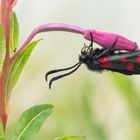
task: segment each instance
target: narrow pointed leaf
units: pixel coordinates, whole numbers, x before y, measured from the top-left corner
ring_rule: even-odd
[[[6,48],[5,44],[6,46],[5,39],[5,35],[4,30],[2,26],[0,26],[0,73],[2,69],[3,60],[4,62],[5,52],[5,46]]]
[[[5,140],[4,132],[3,129],[3,125],[1,119],[0,120],[0,140]]]
[[[14,135],[12,140],[29,140],[38,132],[40,128],[47,118],[52,112],[53,110],[53,106],[48,104],[43,104],[45,105],[37,105],[27,110],[22,114],[15,127],[14,131]]]
[[[37,44],[40,40],[36,40],[38,41],[35,41],[29,44],[26,48],[22,50],[13,63],[10,70],[8,74],[8,77],[6,83],[6,88],[7,98],[9,94],[15,85],[25,65],[28,59],[31,54],[32,51]]]
[[[18,45],[19,31],[19,26],[16,14],[15,12],[12,12],[11,16],[10,25],[10,54],[13,54],[16,49],[17,49]]]
[[[79,139],[85,138],[85,136],[66,136],[62,137],[58,137],[53,140],[66,140]]]

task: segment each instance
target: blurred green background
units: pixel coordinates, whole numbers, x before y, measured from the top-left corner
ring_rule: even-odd
[[[125,76],[120,74],[108,72],[99,73],[91,72],[83,65],[72,75],[61,80],[55,82],[50,91],[44,77],[46,72],[53,69],[68,67],[74,64],[78,61],[78,56],[84,43],[89,43],[88,41],[84,40],[82,36],[77,34],[62,32],[48,32],[50,33],[39,34],[36,38],[44,37],[44,39],[33,52],[12,94],[11,101],[10,115],[9,117],[7,129],[7,138],[10,140],[11,134],[13,130],[13,126],[21,113],[28,108],[36,104],[49,103],[53,104],[55,107],[55,111],[47,120],[37,135],[33,140],[51,140],[57,136],[74,135],[85,135],[87,140],[140,140],[140,76]],[[16,11],[19,20],[20,28],[20,39],[19,44],[22,44],[32,29],[38,25],[44,23],[57,22],[61,22],[74,24],[89,28],[94,28],[99,30],[119,33],[137,42],[138,46],[140,43],[140,20],[139,16],[140,12],[140,0],[60,0],[19,0],[14,10]]]

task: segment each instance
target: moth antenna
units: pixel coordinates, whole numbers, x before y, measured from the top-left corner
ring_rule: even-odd
[[[79,62],[79,65],[73,70],[65,74],[60,75],[55,77],[50,80],[49,85],[49,89],[51,89],[52,83],[56,80],[60,79],[73,73],[80,67],[82,63]]]
[[[80,63],[78,61],[78,63],[70,67],[61,69],[52,70],[46,73],[45,78],[46,82],[48,78],[48,75],[58,72],[59,72],[71,69],[75,67]]]

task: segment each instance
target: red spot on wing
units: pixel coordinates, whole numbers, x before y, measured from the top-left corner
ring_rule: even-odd
[[[122,56],[121,58],[121,62],[126,62],[127,60],[125,56]]]
[[[134,63],[128,63],[127,66],[127,70],[132,71],[134,67]]]
[[[104,63],[108,62],[110,59],[110,57],[102,57],[98,59],[99,62]]]
[[[140,55],[138,55],[136,59],[137,62],[140,62]]]
[[[112,64],[111,62],[106,62],[108,63],[102,63],[100,66],[103,68],[110,68]]]

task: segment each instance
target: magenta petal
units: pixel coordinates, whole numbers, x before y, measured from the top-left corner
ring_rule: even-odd
[[[87,29],[84,34],[85,39],[91,40],[90,32],[91,34],[92,32],[93,40],[94,42],[101,46],[105,48],[108,48],[112,46],[116,38],[117,36],[118,38],[116,44],[115,44],[113,49],[116,50],[122,50],[133,51],[138,50],[138,46],[137,46],[136,42],[134,42],[118,34],[113,33],[103,32],[92,29]]]

